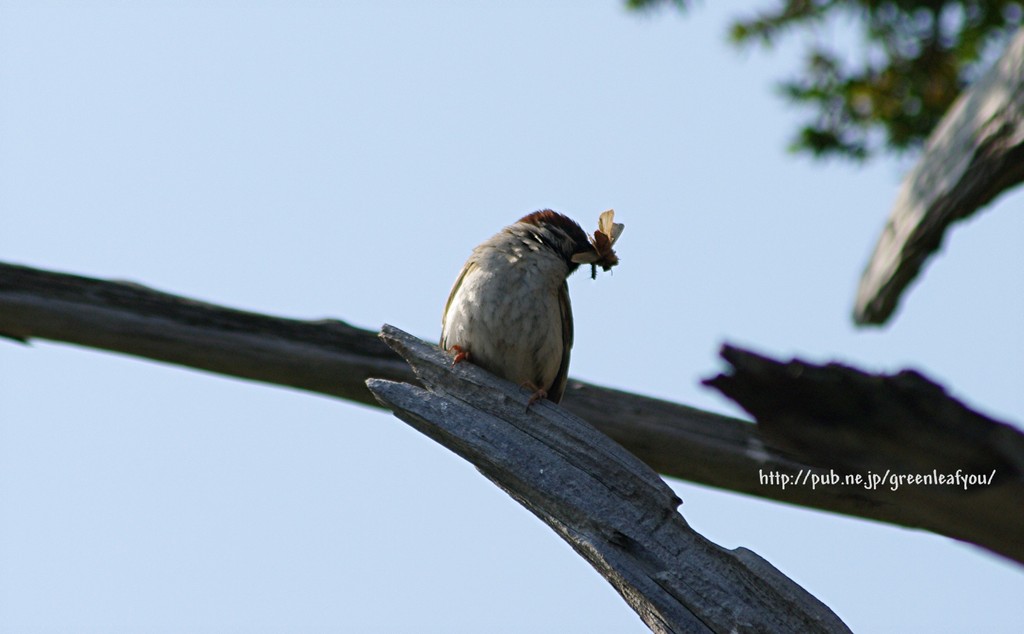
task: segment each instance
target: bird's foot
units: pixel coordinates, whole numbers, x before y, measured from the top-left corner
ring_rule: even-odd
[[[526,409],[528,412],[530,405],[540,400],[546,399],[548,395],[547,391],[535,385],[534,383],[527,381],[521,385],[532,392],[532,393],[527,403]]]
[[[468,350],[458,345],[454,345],[448,350],[455,353],[452,364],[453,367],[458,364],[464,361],[468,361],[470,358],[470,354]]]

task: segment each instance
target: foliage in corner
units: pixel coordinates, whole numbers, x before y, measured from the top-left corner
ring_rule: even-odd
[[[790,148],[819,157],[836,156],[862,161],[883,150],[897,153],[919,147],[966,84],[980,74],[995,52],[1024,21],[1024,7],[1020,1],[834,0],[785,0],[781,6],[732,23],[730,37],[735,44],[770,46],[781,37],[795,31],[819,35],[808,43],[802,73],[780,84],[782,94],[794,104],[809,107],[815,112],[799,131]],[[853,22],[860,27],[864,40],[854,56],[821,37],[819,29],[830,20]],[[626,0],[630,9],[647,9],[670,3],[681,9],[691,4],[682,0]]]

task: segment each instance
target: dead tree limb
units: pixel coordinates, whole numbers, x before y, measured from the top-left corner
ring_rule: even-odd
[[[945,535],[981,545],[1019,562],[1024,560],[1024,437],[1021,431],[975,412],[915,371],[905,370],[893,375],[872,375],[840,364],[816,365],[797,360],[784,363],[726,345],[721,354],[733,367],[732,373],[704,381],[737,402],[755,418],[762,433],[770,444],[800,454],[808,463],[846,475],[874,476],[890,501],[914,509],[921,526],[942,526]]]
[[[415,383],[410,367],[372,333],[335,320],[299,321],[240,311],[163,293],[135,284],[106,281],[0,263],[0,335],[23,341],[37,338],[97,348],[242,378],[301,389],[371,405],[378,405],[364,383],[370,377]],[[561,405],[592,424],[656,470],[673,477],[792,504],[923,529],[966,540],[1024,563],[1024,554],[1002,542],[975,541],[960,525],[970,514],[948,527],[946,514],[932,512],[929,507],[947,504],[948,495],[940,489],[922,489],[912,501],[901,492],[834,485],[783,487],[764,478],[771,474],[824,474],[818,461],[782,446],[751,423],[677,404],[572,380]],[[1024,534],[1024,517],[1017,512],[995,518],[998,535]]]
[[[26,342],[35,338],[59,341],[162,361],[220,374],[302,389],[377,406],[364,384],[368,376],[402,380],[412,378],[408,366],[370,332],[337,320],[301,321],[241,311],[164,293],[138,284],[93,279],[0,263],[0,335]]]
[[[885,323],[894,311],[906,287],[913,281],[928,258],[940,247],[946,231],[955,222],[969,217],[1004,191],[1024,180],[1024,28],[1021,28],[995,65],[955,101],[928,139],[923,155],[904,181],[884,230],[861,278],[855,301],[854,320],[860,325]]]
[[[474,464],[487,477],[551,527],[608,580],[654,632],[849,632],[848,628],[827,607],[750,550],[740,548],[729,552],[693,531],[675,509],[681,501],[651,468],[585,421],[546,400],[527,407],[529,392],[467,363],[452,368],[451,359],[440,350],[390,326],[384,326],[381,337],[410,363],[423,387],[371,378],[367,384],[380,402],[402,420]]]

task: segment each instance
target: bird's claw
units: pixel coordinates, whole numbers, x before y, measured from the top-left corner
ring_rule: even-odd
[[[454,359],[453,357],[452,367],[464,361],[468,361],[470,357],[470,352],[461,346],[457,345],[453,345],[449,350],[455,352]]]
[[[531,382],[527,382],[521,385],[532,392],[532,393],[527,403],[526,410],[528,412],[531,405],[539,400],[546,399],[548,395],[547,391],[538,387]]]

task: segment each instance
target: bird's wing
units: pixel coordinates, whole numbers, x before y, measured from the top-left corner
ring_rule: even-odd
[[[446,336],[446,323],[449,311],[456,294],[466,277],[477,268],[476,260],[470,259],[464,266],[459,276],[456,280],[451,290],[445,306],[442,318],[442,330],[441,334],[440,345],[443,350],[449,350],[445,340]]]
[[[548,399],[556,403],[560,402],[566,388],[570,356],[574,335],[572,313],[567,282],[563,282],[558,294],[562,326],[562,357],[560,367],[553,383],[548,392]]]

